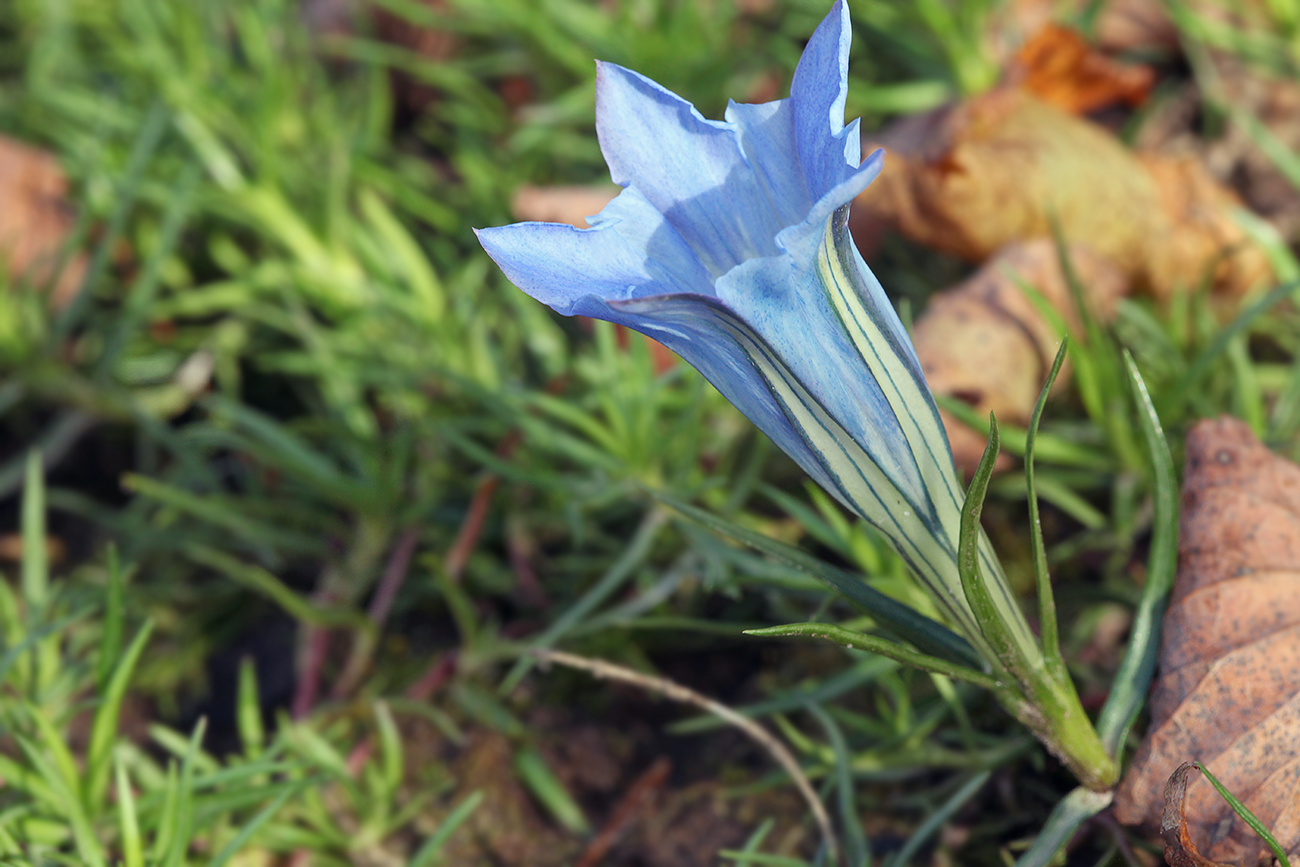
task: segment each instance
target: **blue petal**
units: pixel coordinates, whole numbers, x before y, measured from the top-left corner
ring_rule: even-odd
[[[583,315],[607,318],[608,309],[604,301],[684,292],[712,294],[712,277],[678,233],[636,188],[627,188],[594,219],[589,230],[556,223],[523,223],[475,231],[481,244],[505,274],[520,289],[564,315]]]
[[[775,221],[783,228],[803,222],[816,199],[811,193],[802,171],[797,170],[799,157],[795,141],[794,110],[789,99],[757,104],[728,103],[725,119],[735,127],[743,151],[752,168],[759,183],[763,184],[773,205]]]
[[[715,299],[698,296],[673,295],[610,303],[611,319],[648,335],[666,346],[695,368],[724,396],[825,489],[840,497],[838,483],[826,470],[820,458],[809,446],[804,437],[793,425],[755,365],[757,355],[766,354],[776,365],[782,362],[770,350],[761,348],[762,341],[736,313]]]
[[[688,102],[641,75],[610,63],[598,64],[596,122],[598,138],[615,184],[636,186],[692,246],[710,272],[718,276],[748,258],[775,254],[774,237],[788,222],[781,221],[782,205],[771,197],[742,150],[736,130],[730,123],[706,120]]]
[[[719,300],[730,308],[766,341],[826,410],[912,501],[912,508],[924,511],[929,498],[911,446],[879,384],[848,336],[831,304],[819,277],[814,257],[784,256],[750,260],[719,280],[716,287]]]
[[[791,88],[791,98],[795,111],[795,136],[799,162],[814,198],[820,198],[833,187],[844,181],[860,161],[860,141],[855,120],[846,130],[843,119],[847,94],[847,76],[851,31],[848,9],[843,0],[838,0],[810,40],[796,69]]]

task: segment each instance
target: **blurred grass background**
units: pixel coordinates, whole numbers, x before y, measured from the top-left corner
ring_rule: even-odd
[[[383,0],[355,6],[323,0],[12,0],[0,6],[0,132],[58,155],[74,217],[63,267],[85,269],[72,294],[53,304],[49,276],[12,278],[0,294],[0,492],[10,581],[0,584],[0,863],[112,865],[800,864],[817,860],[817,834],[763,755],[717,733],[718,723],[560,671],[534,672],[522,650],[558,646],[676,678],[759,717],[788,740],[831,807],[854,863],[1009,863],[1071,781],[979,691],[852,652],[742,638],[742,628],[827,614],[864,630],[873,626],[804,573],[719,538],[646,496],[658,489],[862,574],[880,591],[925,609],[900,563],[869,529],[854,524],[686,365],[662,366],[645,344],[604,325],[561,320],[510,286],[476,245],[470,227],[509,223],[511,194],[522,184],[585,183],[607,178],[593,132],[594,57],[628,65],[720,117],[726,101],[782,97],[804,42],[827,10],[824,1]],[[1045,436],[1074,449],[1042,471],[1067,652],[1086,698],[1106,693],[1151,518],[1145,467],[1115,400],[1127,393],[1117,347],[1137,355],[1170,431],[1218,410],[1241,413],[1275,444],[1294,452],[1300,405],[1293,369],[1300,324],[1288,306],[1223,325],[1194,296],[1172,310],[1128,301],[1114,330],[1080,335],[1080,390],[1050,411]],[[980,37],[995,0],[855,1],[848,113],[871,127],[989,88],[999,73]],[[633,835],[597,861],[582,862],[640,771],[662,755],[673,759],[670,790],[705,792],[722,828],[694,828],[695,847],[669,850]],[[873,264],[882,282],[916,306],[962,267],[894,238]],[[990,528],[1023,586],[1030,582],[1021,473],[998,481]],[[1134,858],[1123,836],[1099,831],[1075,860],[1100,865]],[[613,754],[612,783],[591,784],[574,768]],[[1294,49],[1279,12],[1280,63]],[[1297,274],[1284,244],[1275,259]]]

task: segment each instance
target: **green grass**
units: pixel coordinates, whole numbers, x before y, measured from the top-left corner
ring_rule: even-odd
[[[759,658],[761,670],[733,702],[784,736],[823,795],[854,864],[923,864],[947,822],[968,832],[960,863],[1047,863],[1060,840],[1097,809],[983,690],[955,678],[972,662],[880,537],[844,514],[685,364],[660,373],[646,344],[606,326],[560,320],[510,286],[474,243],[471,228],[508,222],[510,193],[521,183],[581,183],[606,177],[592,126],[594,57],[630,65],[719,116],[727,98],[769,98],[783,88],[825,2],[721,3],[453,0],[439,10],[407,0],[382,0],[388,15],[449,31],[456,49],[434,60],[388,41],[364,21],[352,34],[312,34],[288,0],[18,0],[0,9],[0,130],[60,155],[80,220],[68,247],[88,258],[88,277],[71,306],[51,311],[40,287],[20,280],[0,291],[0,493],[24,554],[0,584],[0,864],[237,865],[307,851],[315,864],[353,864],[378,852],[420,867],[438,864],[492,800],[440,761],[416,762],[427,731],[458,748],[485,731],[507,739],[515,779],[553,825],[580,840],[603,816],[568,790],[535,725],[537,708],[564,706],[599,725],[611,693],[533,668],[523,650],[554,645],[648,670],[672,656]],[[1166,307],[1128,300],[1111,329],[1092,322],[1070,340],[1075,383],[1032,432],[1002,427],[1003,449],[1037,455],[1035,479],[1016,471],[991,482],[985,517],[1024,591],[1052,567],[1064,665],[1086,690],[1107,690],[1115,673],[1078,660],[1098,613],[1119,604],[1139,617],[1124,683],[1148,676],[1171,553],[1171,494],[1182,435],[1197,418],[1231,411],[1282,452],[1300,457],[1299,323],[1289,281],[1221,322],[1195,292]],[[875,124],[989,87],[997,68],[972,33],[998,9],[984,0],[911,4],[857,1],[848,113]],[[300,718],[263,712],[266,682],[248,662],[224,696],[206,664],[257,630],[298,628],[286,654],[327,639],[326,672]],[[948,665],[930,674],[858,650],[742,640],[743,629],[816,620]],[[738,865],[818,863],[811,849],[794,858],[759,816],[749,842],[719,855]],[[1294,62],[1296,18],[1280,4],[1276,29],[1232,46],[1270,66]],[[1119,690],[1100,718],[1108,750],[1128,750],[1142,690]],[[211,698],[234,709],[222,749],[193,710]],[[728,782],[730,797],[779,782],[758,761]],[[1025,500],[1031,485],[1043,500],[1046,549],[1036,558]],[[1300,275],[1289,246],[1256,224],[1284,281]],[[1014,819],[990,794],[1003,778],[1022,780]],[[677,737],[707,737],[717,720],[683,719]],[[884,286],[916,285],[919,274],[885,264]],[[1120,864],[1095,834],[1081,857]],[[73,554],[47,559],[45,537],[57,536]]]

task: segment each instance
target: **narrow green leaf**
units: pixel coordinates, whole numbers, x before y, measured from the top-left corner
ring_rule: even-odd
[[[194,561],[218,571],[235,581],[266,596],[293,617],[306,625],[319,628],[342,627],[365,631],[374,627],[361,612],[341,607],[325,608],[310,601],[291,589],[268,571],[258,566],[244,562],[222,551],[202,545],[191,544],[184,547],[185,554]]]
[[[983,673],[951,663],[944,659],[913,651],[894,642],[871,635],[856,632],[834,624],[807,622],[745,630],[744,634],[762,637],[773,637],[798,636],[820,638],[848,647],[880,655],[907,665],[965,681],[995,691],[1003,687],[997,680]]]
[[[116,545],[110,542],[107,552],[107,584],[96,683],[100,694],[106,692],[109,681],[121,655],[125,621],[125,575],[119,561]]]
[[[181,763],[180,773],[175,788],[176,809],[173,815],[173,826],[168,836],[168,846],[161,860],[161,867],[183,867],[195,825],[193,798],[196,760],[201,751],[201,745],[206,728],[206,718],[202,718],[196,726],[188,742],[186,753]]]
[[[514,758],[514,765],[520,779],[557,822],[572,833],[581,835],[589,832],[591,826],[581,808],[546,763],[541,754],[531,747],[518,749]]]
[[[1049,434],[1041,434],[1035,447],[1039,457],[1059,466],[1099,472],[1108,472],[1114,469],[1114,460],[1102,450],[1083,445]],[[959,421],[987,437],[989,431],[988,420],[979,410],[965,402],[950,396],[935,395],[936,403]],[[1027,432],[1012,425],[1000,425],[1003,449],[1014,455],[1024,456]]]
[[[261,756],[265,738],[265,733],[255,665],[251,658],[246,657],[241,660],[239,671],[236,714],[238,730],[245,757],[254,761]]]
[[[42,457],[38,450],[32,449],[27,454],[25,484],[22,505],[22,547],[21,582],[23,597],[30,617],[44,608],[48,594],[48,561],[46,547],[45,495]]]
[[[395,796],[402,782],[404,762],[401,738],[391,712],[386,702],[377,700],[373,706],[380,739],[383,784],[386,798]]]
[[[667,513],[657,506],[650,509],[643,518],[635,534],[625,548],[622,554],[584,595],[562,613],[539,635],[530,642],[530,646],[546,648],[554,645],[632,577],[636,569],[650,553],[654,542],[667,521]],[[510,693],[534,666],[535,658],[525,655],[520,658],[503,680],[500,689],[501,694]]]
[[[1139,410],[1137,416],[1148,454],[1153,484],[1154,516],[1147,577],[1135,615],[1126,653],[1113,681],[1112,690],[1098,718],[1097,729],[1107,753],[1116,759],[1146,699],[1148,687],[1155,670],[1160,642],[1161,619],[1173,584],[1177,565],[1179,494],[1173,460],[1156,411],[1141,375],[1131,356],[1125,353],[1132,394]]]
[[[249,820],[242,825],[239,831],[208,864],[207,867],[224,867],[234,856],[238,854],[254,835],[284,807],[285,803],[293,796],[299,793],[306,784],[300,784],[291,787],[287,787],[274,799]]]
[[[48,719],[43,709],[34,705],[26,704],[22,706],[28,711],[28,716],[34,725],[51,763],[51,768],[59,774],[60,785],[68,791],[76,791],[80,779],[80,775],[77,763],[63,736]]]
[[[24,635],[22,641],[8,649],[0,659],[0,683],[4,683],[12,669],[25,654],[44,642],[48,638],[64,630],[73,624],[91,616],[94,612],[93,607],[86,607],[54,622],[43,624],[31,632]],[[0,586],[0,598],[5,598],[8,588]]]
[[[131,676],[153,630],[153,621],[147,621],[123,655],[114,671],[94,717],[86,757],[86,772],[83,791],[83,802],[88,810],[97,815],[104,803],[108,786],[113,747],[117,737],[121,709]]]
[[[958,551],[958,569],[964,593],[984,637],[1007,671],[1018,672],[1022,667],[1017,645],[1010,631],[1001,619],[999,608],[979,568],[980,517],[988,486],[1000,448],[1000,437],[996,419],[990,414],[990,436],[980,462],[970,484],[962,509]]]
[[[1061,653],[1054,597],[1040,518],[1034,454],[1039,425],[1049,394],[1059,374],[1067,354],[1069,342],[1068,337],[1064,337],[1034,409],[1027,432],[1024,469],[1026,482],[1037,596],[1039,604],[1041,645],[1047,662],[1061,675],[1065,675],[1065,663]]]
[[[775,826],[775,820],[769,816],[751,834],[747,839],[741,852],[746,853],[757,853],[759,848]],[[748,859],[742,858],[737,860],[735,867],[753,867],[753,862]]]
[[[45,785],[53,797],[48,805],[64,818],[71,833],[79,856],[87,867],[105,867],[106,861],[99,841],[94,832],[93,826],[76,795],[76,790],[66,784],[59,770],[55,768],[28,738],[14,735],[13,740],[19,745],[32,769]]]
[[[1191,763],[1203,773],[1210,783],[1233,810],[1244,821],[1269,845],[1281,867],[1291,867],[1286,852],[1269,830],[1248,807],[1237,798],[1200,762]]]
[[[454,833],[474,812],[484,800],[483,790],[476,790],[471,793],[449,813],[437,830],[420,848],[409,863],[407,867],[432,867],[439,862],[442,848]]]
[[[165,780],[162,790],[161,808],[157,820],[157,827],[152,854],[152,858],[155,863],[161,863],[167,858],[172,846],[172,841],[180,835],[179,822],[180,799],[179,794],[179,777],[175,762],[169,761],[166,769]]]
[[[832,718],[819,704],[809,704],[806,709],[816,718],[826,732],[834,760],[835,779],[841,830],[846,858],[850,867],[869,867],[871,860],[871,848],[860,820],[856,802],[851,753],[839,727]]]
[[[134,797],[125,769],[118,759],[115,763],[117,800],[118,805],[120,838],[123,862],[121,867],[144,867],[144,859],[140,829],[138,822]]]
[[[77,293],[63,309],[56,320],[52,337],[55,345],[60,345],[84,316],[94,287],[106,272],[118,247],[127,223],[127,219],[142,187],[143,177],[153,155],[167,130],[169,113],[165,102],[161,97],[155,100],[139,127],[124,174],[113,197],[114,206]]]
[[[752,853],[733,850],[723,850],[719,852],[719,857],[737,861],[758,867],[812,867],[809,862],[793,857],[760,853]]]
[[[977,794],[982,790],[993,773],[989,770],[984,770],[976,773],[964,784],[938,809],[927,816],[911,835],[901,849],[885,861],[883,867],[907,867],[918,850],[956,813]]]
[[[1279,286],[1260,298],[1240,313],[1226,326],[1217,333],[1212,343],[1198,354],[1173,386],[1165,392],[1172,399],[1186,404],[1214,363],[1224,354],[1235,337],[1248,329],[1257,319],[1274,306],[1294,293],[1300,286],[1300,281],[1290,281]],[[1162,404],[1162,408],[1169,412],[1169,407]]]

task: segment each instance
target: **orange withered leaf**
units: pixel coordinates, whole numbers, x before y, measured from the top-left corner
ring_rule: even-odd
[[[1145,100],[1154,82],[1154,72],[1149,66],[1121,63],[1095,50],[1075,31],[1049,23],[1019,49],[1008,69],[1008,80],[1048,103],[1073,114],[1083,114],[1114,104],[1137,106]]]

